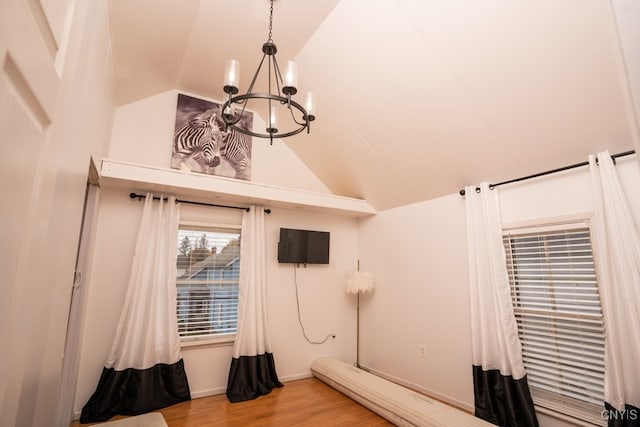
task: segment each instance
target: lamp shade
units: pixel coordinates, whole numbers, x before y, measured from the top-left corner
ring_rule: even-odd
[[[346,273],[346,289],[347,293],[356,294],[360,292],[372,292],[375,286],[375,285],[372,273],[357,271]]]
[[[228,86],[237,88],[239,87],[240,67],[240,63],[236,60],[232,59],[227,61],[225,65],[225,86]]]

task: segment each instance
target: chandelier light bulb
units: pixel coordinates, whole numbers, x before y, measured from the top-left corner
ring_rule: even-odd
[[[272,106],[270,110],[269,119],[269,128],[273,129],[277,128],[277,115],[275,107]]]
[[[284,87],[289,88],[295,90],[290,94],[294,94],[297,87],[298,74],[297,69],[297,64],[293,61],[288,61],[284,77]]]
[[[240,65],[238,61],[233,59],[227,61],[225,69],[225,93],[229,90],[226,88],[236,88],[236,91],[230,93],[237,93],[237,88],[239,87],[240,69]]]
[[[315,117],[316,102],[315,98],[315,94],[312,92],[308,92],[305,99],[305,109],[306,109],[309,120],[313,120]]]

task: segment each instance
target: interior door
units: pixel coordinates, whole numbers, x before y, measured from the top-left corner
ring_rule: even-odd
[[[28,365],[29,345],[39,332],[28,325],[29,316],[35,308],[32,302],[34,286],[29,279],[33,261],[33,248],[39,244],[39,228],[35,219],[43,166],[46,160],[49,133],[54,119],[60,81],[56,67],[71,0],[1,0],[0,5],[0,193],[1,197],[0,246],[0,271],[2,275],[0,290],[0,382],[0,425],[18,425],[32,416],[33,408],[24,403],[35,398],[24,399],[25,385],[30,380]]]

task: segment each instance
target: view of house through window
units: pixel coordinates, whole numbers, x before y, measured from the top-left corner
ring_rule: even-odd
[[[534,402],[538,406],[557,411],[600,424],[602,420],[604,379],[604,327],[589,227],[586,223],[573,224],[535,229],[520,229],[505,231],[503,236],[513,303],[528,381]]]
[[[235,334],[237,322],[238,288],[240,257],[240,229],[212,227],[180,224],[177,241],[178,248],[177,261],[177,313],[179,334],[182,340],[210,339]]]

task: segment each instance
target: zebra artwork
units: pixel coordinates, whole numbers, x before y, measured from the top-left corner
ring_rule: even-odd
[[[178,94],[171,162],[171,167],[182,170],[250,180],[251,170],[251,158],[252,144],[250,136],[246,136],[226,126],[221,116],[221,104],[183,94]],[[236,126],[250,131],[253,123],[253,113],[249,111],[243,111]]]
[[[180,167],[183,163],[191,170],[207,172],[209,168],[214,168],[219,166],[221,160],[220,151],[223,135],[220,126],[219,114],[217,113],[217,109],[210,109],[203,112],[196,114],[185,123],[176,129],[174,136],[172,167]]]
[[[223,159],[231,165],[235,172],[235,178],[247,180],[250,178],[251,152],[252,137],[248,135],[239,132],[229,127],[223,134],[223,141],[221,145],[220,150]]]

